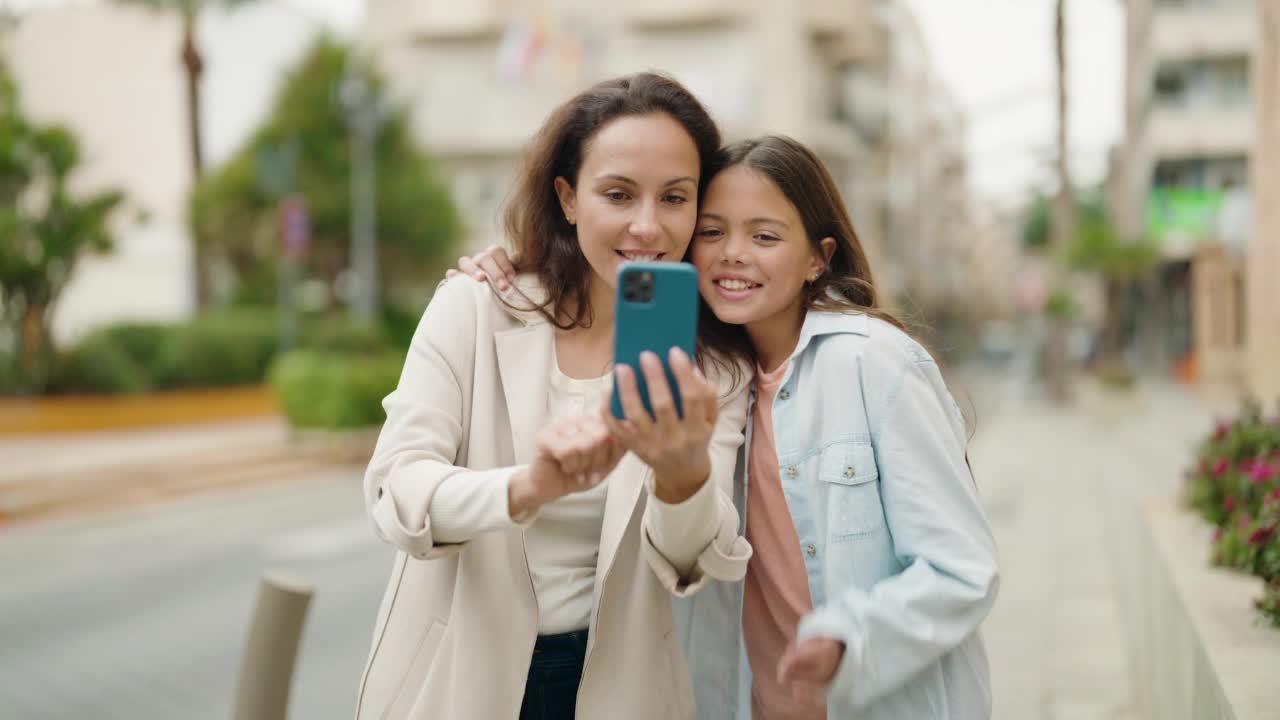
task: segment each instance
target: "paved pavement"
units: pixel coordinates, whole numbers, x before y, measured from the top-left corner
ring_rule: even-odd
[[[293,718],[349,718],[376,608],[392,555],[375,541],[362,516],[357,468],[320,473],[265,488],[202,495],[142,510],[0,529],[0,716],[7,718],[228,718],[236,675],[259,574],[269,567],[311,578],[318,587],[303,638],[292,701]],[[960,395],[972,397],[978,413],[970,457],[1002,551],[1002,592],[985,630],[993,668],[996,719],[1045,720],[1134,718],[1125,626],[1137,609],[1125,574],[1141,496],[1174,491],[1192,444],[1209,425],[1208,413],[1195,397],[1167,385],[1144,386],[1134,398],[1115,402],[1087,392],[1072,412],[1048,409],[1015,375],[960,378]]]
[[[104,466],[131,465],[141,461],[173,464],[178,471],[185,456],[241,452],[245,450],[286,445],[291,437],[287,424],[280,416],[258,419],[196,424],[148,429],[96,432],[0,436],[0,457],[7,459],[0,467],[0,483],[22,481],[34,476],[40,477],[91,471]]]
[[[984,629],[993,672],[994,717],[1000,720],[1116,720],[1140,717],[1134,707],[1127,627],[1140,612],[1129,577],[1139,519],[1137,502],[1142,497],[1175,493],[1192,447],[1209,427],[1210,415],[1204,404],[1186,390],[1165,384],[1148,384],[1128,398],[1107,397],[1085,386],[1076,407],[1070,412],[1048,408],[1033,390],[1012,380],[980,383],[975,390],[978,413],[977,432],[971,444],[971,459],[1001,552],[1002,582],[1000,597]]]

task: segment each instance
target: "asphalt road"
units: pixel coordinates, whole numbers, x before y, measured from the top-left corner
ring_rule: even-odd
[[[265,569],[282,569],[316,585],[295,672],[289,715],[295,718],[350,718],[378,604],[392,558],[391,550],[374,539],[361,514],[358,471],[347,470],[255,490],[199,497],[142,511],[37,526],[0,529],[0,717],[29,720],[88,718],[225,720],[231,716],[237,675],[260,575]]]

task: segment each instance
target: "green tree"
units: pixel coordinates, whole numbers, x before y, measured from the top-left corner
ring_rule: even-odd
[[[1147,238],[1127,240],[1120,236],[1100,200],[1091,199],[1081,204],[1078,214],[1080,220],[1072,244],[1068,249],[1067,262],[1075,269],[1095,273],[1101,281],[1104,294],[1104,312],[1100,363],[1107,372],[1124,370],[1122,355],[1123,333],[1123,320],[1130,288],[1152,271],[1158,260],[1157,246]]]
[[[124,194],[115,189],[89,193],[73,193],[68,184],[80,162],[80,147],[74,135],[64,127],[39,125],[24,115],[15,83],[4,64],[0,62],[0,331],[15,339],[14,366],[0,369],[0,375],[26,390],[41,390],[49,375],[53,354],[48,313],[65,288],[79,258],[86,253],[107,253],[113,248],[112,219],[124,203]]]
[[[205,167],[202,133],[202,117],[203,97],[201,89],[201,80],[204,72],[205,58],[198,42],[198,21],[202,10],[216,6],[228,8],[256,1],[252,0],[116,0],[119,4],[139,6],[158,12],[176,15],[181,23],[181,38],[178,58],[182,66],[185,89],[188,155],[193,185],[203,178]],[[209,300],[209,289],[200,270],[206,263],[197,246],[194,257],[196,282],[195,295],[198,303],[203,304]]]
[[[1069,168],[1069,148],[1068,137],[1069,99],[1067,74],[1065,0],[1056,0],[1054,33],[1057,103],[1056,141],[1057,153],[1056,162],[1059,187],[1052,204],[1050,242],[1057,256],[1065,254],[1076,232],[1076,204]],[[1068,354],[1069,321],[1065,314],[1051,312],[1047,364],[1050,395],[1056,402],[1064,404],[1072,399],[1071,372]],[[1056,266],[1054,276],[1054,294],[1060,298],[1067,290],[1067,268]]]
[[[321,38],[287,77],[264,124],[224,167],[209,175],[192,194],[190,213],[193,234],[199,246],[233,275],[240,298],[274,300],[280,251],[278,210],[280,190],[295,192],[305,199],[311,218],[311,243],[301,263],[303,275],[325,281],[332,288],[343,271],[350,266],[351,200],[350,133],[339,90],[348,69],[348,50],[330,38]],[[461,224],[447,185],[440,179],[430,158],[413,145],[407,114],[399,108],[390,110],[383,119],[376,141],[376,216],[380,273],[387,293],[417,287],[437,276],[461,235]],[[382,93],[383,81],[370,69],[362,68],[376,96]]]
[[[1130,289],[1153,270],[1158,260],[1158,251],[1155,244],[1148,238],[1127,239],[1119,234],[1098,192],[1074,192],[1075,205],[1073,211],[1075,232],[1070,242],[1054,260],[1063,267],[1097,275],[1102,284],[1104,296],[1103,341],[1100,362],[1109,369],[1121,368],[1123,321]],[[1040,195],[1033,201],[1022,231],[1023,246],[1034,252],[1055,252],[1050,242],[1052,230],[1052,199]],[[1056,292],[1050,303],[1058,303],[1056,314],[1068,314],[1071,303],[1069,295]]]

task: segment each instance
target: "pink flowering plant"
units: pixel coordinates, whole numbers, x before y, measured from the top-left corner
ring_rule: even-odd
[[[1214,564],[1238,569],[1258,575],[1265,583],[1264,595],[1254,603],[1269,621],[1280,627],[1280,418],[1266,418],[1259,405],[1250,402],[1236,420],[1219,422],[1211,435],[1202,443],[1194,464],[1187,472],[1186,499],[1215,528],[1211,558]]]

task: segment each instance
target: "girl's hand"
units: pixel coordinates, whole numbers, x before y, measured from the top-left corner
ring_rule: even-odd
[[[823,694],[837,671],[845,650],[844,644],[836,639],[815,637],[789,646],[778,666],[777,675],[779,683],[790,690],[793,699],[808,706],[819,707],[824,704]]]
[[[653,469],[655,474],[655,495],[664,502],[674,504],[685,500],[700,489],[710,475],[709,442],[712,436],[719,410],[714,386],[696,369],[687,355],[678,348],[671,348],[669,362],[678,385],[683,417],[677,414],[673,396],[658,356],[651,352],[642,353],[640,363],[647,385],[653,416],[647,412],[640,397],[634,369],[622,364],[615,366],[615,376],[625,420],[613,418],[606,404],[603,411],[604,419],[616,439]]]
[[[513,476],[508,487],[509,515],[514,518],[570,493],[588,490],[598,485],[615,468],[625,451],[611,436],[607,428],[597,415],[589,414],[554,420],[537,435],[535,459],[528,468]]]
[[[450,269],[446,271],[446,279],[462,274],[468,275],[482,282],[488,279],[492,280],[499,289],[505,291],[514,281],[516,274],[511,259],[503,246],[495,244],[472,256],[463,256],[458,259],[458,269]]]

